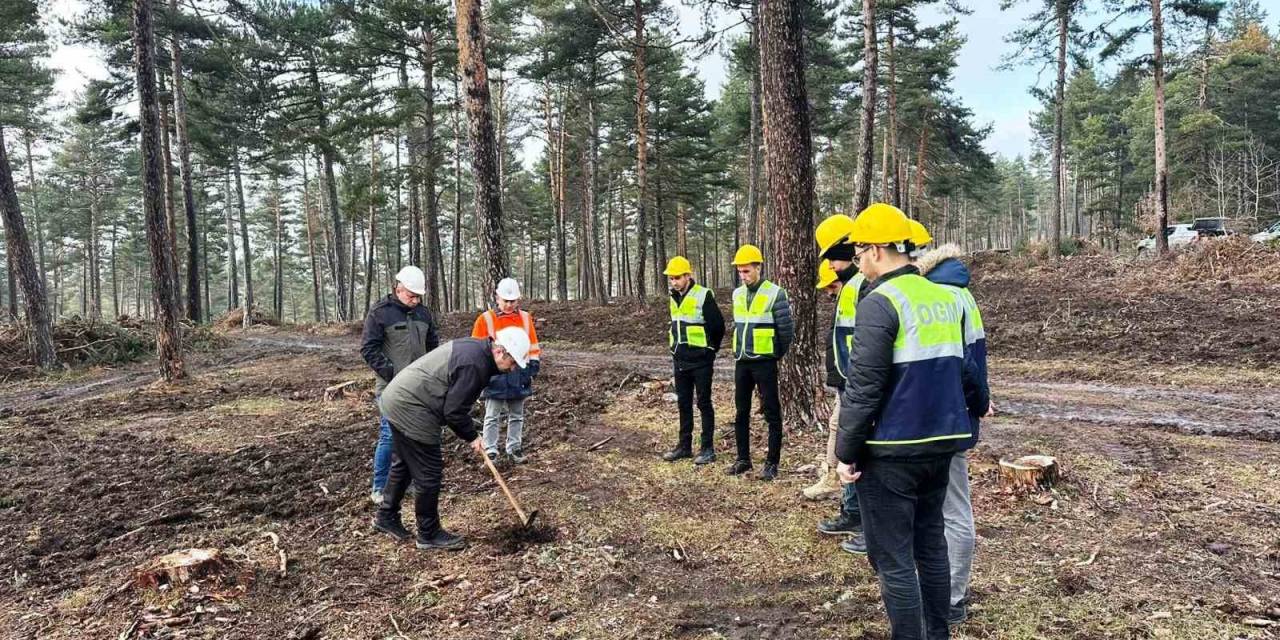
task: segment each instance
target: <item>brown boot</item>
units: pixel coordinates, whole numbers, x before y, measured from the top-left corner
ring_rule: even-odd
[[[809,500],[816,501],[839,494],[842,490],[840,482],[834,469],[831,468],[825,463],[821,466],[822,474],[819,480],[814,484],[804,489],[802,493],[805,499]]]

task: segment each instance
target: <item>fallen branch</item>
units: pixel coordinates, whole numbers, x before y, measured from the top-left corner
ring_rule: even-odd
[[[611,435],[595,443],[588,447],[586,451],[590,452],[597,450],[609,442],[614,439],[615,436]]]
[[[345,395],[345,389],[356,384],[359,381],[353,380],[349,381],[327,387],[324,391],[323,398],[326,402],[334,399],[340,395]]]
[[[1088,566],[1094,563],[1099,553],[1099,549],[1095,548],[1087,559],[1083,561],[1075,563],[1075,567],[1083,567]]]
[[[273,546],[278,553],[279,561],[279,569],[281,576],[287,576],[287,557],[285,552],[280,546],[280,539],[277,533],[271,532],[263,532],[264,535],[271,539]]]
[[[398,623],[394,617],[394,615],[389,613],[388,615],[396,631],[397,637],[402,638],[406,640],[410,640],[408,636],[404,635],[399,626],[398,627]]]

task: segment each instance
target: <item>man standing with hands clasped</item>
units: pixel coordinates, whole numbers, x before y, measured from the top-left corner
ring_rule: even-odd
[[[724,320],[711,290],[694,282],[691,264],[684,256],[676,256],[670,260],[664,272],[668,279],[670,290],[669,308],[671,319],[669,329],[669,346],[673,359],[675,385],[679,416],[679,439],[675,448],[662,456],[668,462],[693,457],[692,440],[694,397],[695,390],[701,420],[700,451],[693,461],[695,465],[703,465],[715,461],[714,444],[714,413],[711,390],[715,358],[721,345],[725,329]]]
[[[858,215],[849,236],[860,271],[871,283],[857,305],[848,379],[841,401],[836,456],[840,462],[836,471],[843,482],[858,482],[858,495],[869,558],[879,577],[893,640],[949,639],[948,621],[950,578],[943,512],[952,457],[973,436],[970,416],[985,413],[989,403],[973,370],[966,367],[962,309],[954,293],[921,277],[910,260],[912,230],[905,215],[895,207],[877,202]]]
[[[763,255],[757,246],[745,243],[736,252],[733,263],[743,284],[733,292],[735,379],[735,436],[738,458],[726,472],[730,475],[739,475],[752,469],[749,439],[752,395],[754,390],[759,389],[768,431],[766,460],[759,478],[770,482],[777,477],[783,433],[781,408],[778,389],[778,359],[786,354],[794,337],[794,326],[787,291],[762,277]]]

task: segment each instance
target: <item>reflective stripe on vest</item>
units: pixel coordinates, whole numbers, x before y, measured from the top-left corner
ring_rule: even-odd
[[[960,303],[953,293],[917,275],[904,275],[882,283],[873,291],[888,298],[898,313],[899,327],[894,346],[893,363],[899,364],[946,357],[963,358],[964,336]]]
[[[775,330],[774,326],[773,307],[782,289],[768,280],[762,282],[748,305],[748,288],[744,285],[735,289],[733,297],[734,323],[734,331],[732,348],[736,359],[770,357],[775,354],[774,344]]]
[[[960,382],[964,353],[964,322],[961,302],[955,293],[918,275],[908,274],[881,283],[873,292],[888,299],[898,313],[899,325],[893,348],[895,386],[882,411],[881,420],[876,429],[876,439],[866,441],[868,445],[912,445],[952,439],[968,439],[971,435]],[[931,407],[917,406],[918,398],[912,397],[921,389],[929,389]]]
[[[711,290],[707,288],[695,283],[682,299],[678,306],[673,298],[668,297],[671,322],[669,329],[669,346],[673,351],[678,344],[686,344],[692,347],[706,348],[708,343],[703,310],[705,301]]]
[[[845,370],[850,355],[852,351],[853,335],[856,317],[856,307],[859,300],[859,293],[862,285],[865,281],[865,275],[858,273],[842,286],[837,302],[832,333],[832,340],[833,358],[836,370],[842,378],[847,380],[848,376]]]

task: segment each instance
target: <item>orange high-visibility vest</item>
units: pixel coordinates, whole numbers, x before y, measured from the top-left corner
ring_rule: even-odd
[[[472,333],[472,338],[494,338],[499,330],[509,327],[521,327],[530,338],[530,347],[528,355],[529,359],[540,359],[541,352],[532,316],[529,312],[522,310],[512,314],[500,314],[494,310],[488,310],[478,316],[474,325]]]

